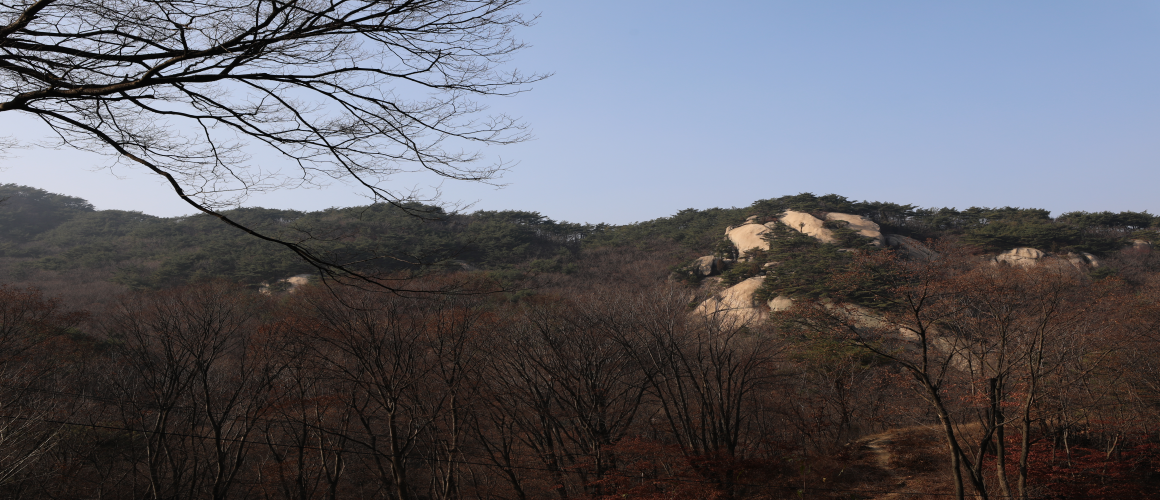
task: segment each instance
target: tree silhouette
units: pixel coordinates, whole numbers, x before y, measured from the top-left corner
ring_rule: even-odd
[[[116,161],[139,165],[166,180],[176,195],[193,207],[257,237],[282,244],[327,275],[364,277],[356,263],[334,261],[309,248],[310,231],[294,238],[262,232],[224,216],[222,208],[236,205],[254,192],[337,181],[362,187],[369,198],[408,209],[419,193],[384,186],[392,173],[423,171],[445,179],[493,183],[507,164],[484,164],[479,146],[516,143],[528,137],[525,126],[510,115],[483,116],[484,107],[472,97],[514,95],[544,76],[500,69],[521,46],[511,31],[530,22],[515,9],[523,0],[114,0],[99,2],[76,0],[19,0],[0,5],[0,112],[22,112],[37,117],[57,135],[61,145],[112,156]],[[252,145],[270,149],[298,167],[287,173],[251,161]]]

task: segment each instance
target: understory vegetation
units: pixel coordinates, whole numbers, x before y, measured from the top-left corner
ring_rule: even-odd
[[[932,209],[804,194],[757,202],[745,209],[685,210],[672,217],[621,226],[560,223],[533,211],[445,214],[427,206],[433,220],[421,220],[382,205],[304,213],[250,208],[231,214],[350,259],[381,258],[381,274],[409,284],[401,294],[319,281],[281,293],[259,285],[310,271],[293,258],[201,216],[166,219],[128,212],[98,211],[83,200],[7,184],[0,191],[0,496],[15,498],[286,499],[610,499],[939,498],[1160,498],[1160,253],[1152,250],[1157,218],[1147,213],[1070,213],[1054,218],[1038,209]],[[888,232],[927,242],[933,259],[875,247],[840,224],[830,224],[837,242],[823,243],[783,224],[770,224],[769,250],[729,256],[720,243],[725,226],[771,221],[787,210],[864,214]],[[765,275],[759,297],[792,296],[794,306],[758,321],[692,313],[715,290],[672,274],[694,257],[713,254],[740,259],[720,278],[725,284]],[[1094,255],[1102,272],[1068,265],[998,266],[982,256],[1020,246]]]

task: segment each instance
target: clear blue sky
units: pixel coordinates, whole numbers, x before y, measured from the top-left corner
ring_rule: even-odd
[[[531,0],[527,10],[543,13],[539,24],[519,34],[533,47],[516,56],[515,67],[556,73],[526,94],[492,103],[493,109],[521,116],[533,126],[537,140],[516,146],[488,148],[485,153],[520,162],[504,179],[505,188],[444,184],[445,200],[478,201],[473,208],[534,210],[561,221],[627,223],[670,215],[683,208],[745,206],[755,200],[807,191],[928,206],[1014,206],[1048,208],[1057,214],[1073,210],[1160,210],[1160,1],[1077,2],[757,1],[590,0],[585,2]],[[1,164],[0,182],[15,182],[88,199],[99,208],[127,209],[168,216],[191,212],[143,171],[91,171],[103,160],[69,152],[27,150]],[[304,190],[252,198],[247,205],[311,210],[364,203],[350,188],[336,184],[327,190]],[[33,125],[4,115],[0,134],[36,131]],[[403,179],[400,184],[425,186],[431,178]]]

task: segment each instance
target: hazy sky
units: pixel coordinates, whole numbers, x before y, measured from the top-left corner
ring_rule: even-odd
[[[624,0],[530,1],[528,11],[543,13],[537,25],[519,34],[534,47],[516,56],[515,67],[556,74],[526,94],[492,103],[493,109],[521,116],[534,128],[536,140],[516,146],[486,148],[485,153],[520,162],[504,179],[505,188],[444,184],[445,200],[478,201],[474,208],[535,210],[560,221],[627,223],[670,215],[683,208],[746,206],[754,200],[804,192],[931,206],[1014,206],[1048,208],[1057,214],[1073,210],[1160,210],[1160,1],[1074,2],[732,1],[705,2]],[[95,170],[102,159],[64,151],[26,150],[1,163],[0,179],[85,198],[101,209],[126,209],[167,216],[191,212],[147,173],[131,169]],[[308,210],[365,203],[352,189],[336,184],[325,190],[302,190],[252,198],[247,205]],[[6,112],[0,121],[0,135],[18,133],[27,140],[44,131]],[[430,177],[397,181],[408,185],[433,183]]]

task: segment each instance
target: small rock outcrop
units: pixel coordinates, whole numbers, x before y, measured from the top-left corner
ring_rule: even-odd
[[[294,293],[299,288],[309,283],[314,276],[310,274],[304,274],[278,280],[271,284],[263,283],[259,288],[259,292],[268,295],[277,292],[283,292]]]
[[[1083,252],[1070,252],[1066,254],[1053,254],[1029,247],[1022,247],[1012,249],[992,257],[990,259],[995,265],[1000,263],[1023,268],[1028,268],[1038,265],[1066,266],[1070,265],[1080,270],[1095,269],[1101,267],[1101,262],[1094,254]]]
[[[790,308],[793,304],[793,300],[787,297],[780,295],[769,300],[767,304],[771,311],[782,311]]]
[[[695,260],[690,266],[690,270],[695,273],[700,277],[705,277],[718,274],[724,270],[724,264],[722,260],[714,256],[702,256]]]
[[[761,320],[766,316],[765,311],[754,304],[754,294],[761,286],[764,280],[763,275],[750,278],[722,291],[698,305],[694,312],[696,314],[721,320],[743,323],[748,323]]]
[[[1101,267],[1101,263],[1095,255],[1084,252],[1077,253],[1071,252],[1066,255],[1067,261],[1075,267],[1082,270],[1082,269],[1093,268],[1093,269]]]
[[[750,216],[743,225],[727,227],[725,236],[741,254],[752,249],[768,250],[771,246],[763,237],[768,233],[773,223],[761,224],[757,223],[757,216]],[[835,243],[836,241],[830,229],[824,227],[824,221],[810,214],[791,210],[787,210],[779,220],[791,228],[813,237],[824,243]],[[868,238],[873,239],[873,245],[881,247],[885,242],[877,224],[862,216],[839,213],[828,213],[825,220],[838,220],[848,222],[849,228]]]
[[[826,213],[826,220],[835,220],[847,222],[849,229],[856,231],[860,235],[873,240],[872,244],[878,247],[882,247],[884,242],[882,233],[880,231],[880,226],[864,216],[840,213]]]
[[[769,250],[769,243],[761,237],[769,232],[769,228],[765,225],[754,223],[750,223],[736,227],[731,227],[726,230],[726,236],[741,255],[746,251],[756,248],[763,250]]]
[[[1028,247],[1021,247],[1009,250],[994,257],[995,263],[1005,263],[1014,266],[1025,268],[1032,267],[1049,254],[1037,249]]]
[[[284,279],[283,281],[287,282],[292,288],[296,288],[308,284],[312,276],[308,274],[303,274]]]
[[[836,241],[830,230],[823,226],[823,221],[810,214],[791,210],[787,210],[784,215],[780,218],[780,221],[793,229],[813,237],[825,243],[833,243]]]

